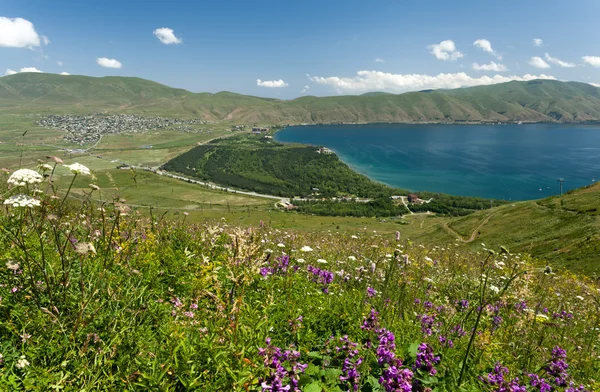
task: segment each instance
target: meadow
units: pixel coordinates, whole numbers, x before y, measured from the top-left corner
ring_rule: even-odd
[[[598,284],[584,277],[560,271],[504,247],[480,245],[471,252],[454,243],[425,246],[411,241],[404,232],[374,233],[363,230],[336,232],[279,229],[262,220],[251,224],[232,224],[227,218],[196,224],[184,210],[173,219],[108,198],[110,183],[92,175],[84,165],[63,165],[54,157],[33,170],[6,171],[1,173],[0,256],[0,312],[5,322],[0,324],[0,387],[11,390],[311,391],[592,391],[600,389],[600,293]]]

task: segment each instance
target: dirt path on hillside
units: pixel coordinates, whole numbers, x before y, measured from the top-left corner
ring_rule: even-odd
[[[483,221],[475,228],[471,235],[468,239],[464,239],[463,236],[450,227],[449,227],[447,222],[442,222],[442,227],[449,233],[457,237],[457,239],[461,242],[465,243],[469,243],[475,240],[479,231],[484,225],[488,223],[488,222],[494,214],[495,213],[492,213]]]

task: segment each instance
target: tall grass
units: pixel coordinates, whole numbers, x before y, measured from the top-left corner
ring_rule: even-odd
[[[227,391],[231,390],[378,391],[527,391],[600,390],[600,293],[595,283],[568,273],[555,273],[523,255],[482,247],[480,253],[465,253],[452,243],[428,248],[392,236],[307,233],[271,229],[262,223],[252,227],[230,227],[225,221],[194,225],[184,220],[166,221],[154,215],[147,219],[118,200],[92,203],[91,198],[102,198],[102,190],[92,185],[85,200],[74,200],[52,184],[56,163],[39,169],[44,178],[2,191],[2,201],[23,193],[26,203],[13,198],[0,215],[0,390],[102,390]],[[6,184],[10,173],[4,173],[0,182]],[[74,175],[86,176],[80,167]]]

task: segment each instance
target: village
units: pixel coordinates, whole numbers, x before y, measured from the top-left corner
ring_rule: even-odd
[[[140,133],[150,130],[167,128],[182,132],[193,133],[200,133],[208,130],[195,128],[191,125],[201,125],[212,124],[213,122],[200,119],[183,119],[160,117],[148,117],[136,115],[111,115],[98,114],[94,115],[83,116],[75,115],[49,115],[37,121],[37,125],[66,132],[64,139],[75,144],[84,145],[94,144],[99,141],[103,135],[125,133]]]

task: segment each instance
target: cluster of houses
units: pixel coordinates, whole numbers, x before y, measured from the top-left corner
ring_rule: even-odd
[[[333,154],[333,151],[328,148],[324,147],[320,147],[317,151],[317,153],[322,154]]]
[[[270,130],[269,128],[253,127],[252,130],[252,134],[262,134],[266,133]]]
[[[104,134],[132,133],[137,133],[155,129],[162,129],[167,128],[183,132],[192,132],[199,133],[205,131],[191,126],[192,125],[207,124],[207,121],[200,119],[182,119],[159,117],[147,117],[136,115],[111,115],[97,114],[95,115],[82,116],[76,115],[51,115],[44,117],[37,121],[37,125],[47,128],[55,129],[63,131],[67,133],[64,139],[80,145],[95,144]]]

